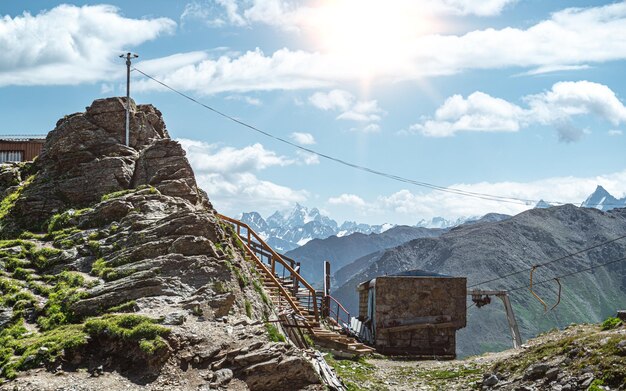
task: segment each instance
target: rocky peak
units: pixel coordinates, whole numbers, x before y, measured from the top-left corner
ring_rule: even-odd
[[[88,381],[92,390],[129,389],[253,389],[257,390],[300,389],[319,382],[315,369],[301,351],[279,341],[280,330],[266,320],[278,317],[253,263],[247,260],[233,230],[218,218],[205,195],[198,187],[182,146],[170,139],[160,112],[152,106],[131,104],[130,146],[124,145],[125,102],[122,98],[98,99],[83,112],[63,117],[49,134],[37,162],[0,165],[0,238],[0,268],[0,390],[4,379],[18,377],[9,384],[10,389],[82,389]],[[65,375],[61,378],[41,369],[44,365]]]
[[[613,196],[605,189],[600,185],[598,185],[594,192],[583,202],[581,206],[584,207],[593,208],[601,210],[606,211],[616,208],[622,207],[626,207],[626,197],[618,199]]]
[[[35,163],[37,174],[16,204],[13,211],[20,228],[33,229],[40,226],[53,214],[71,207],[83,207],[99,200],[105,194],[146,185],[154,186],[163,194],[184,198],[193,204],[209,206],[207,197],[198,189],[192,170],[179,143],[170,139],[160,111],[151,105],[137,105],[131,101],[130,120],[130,146],[125,146],[125,98],[108,98],[94,101],[84,112],[66,116],[58,121],[55,128],[47,136],[42,153]]]

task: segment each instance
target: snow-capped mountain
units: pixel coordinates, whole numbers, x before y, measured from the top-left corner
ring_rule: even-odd
[[[316,208],[309,209],[297,203],[293,209],[281,212],[277,211],[265,219],[258,212],[251,212],[243,213],[240,220],[246,223],[274,248],[281,252],[286,252],[300,247],[314,239],[324,239],[332,236],[343,237],[353,233],[372,234],[378,234],[386,231],[396,226],[395,224],[372,225],[350,221],[346,221],[340,225],[334,220],[324,215]],[[452,228],[463,224],[487,221],[499,221],[509,218],[510,216],[492,213],[481,217],[479,216],[460,217],[456,219],[447,219],[443,217],[434,217],[430,220],[422,219],[414,227],[444,229]],[[596,190],[582,203],[580,207],[596,208],[605,211],[621,207],[626,207],[626,197],[619,199],[615,198],[601,186],[597,186]],[[540,200],[535,207],[540,209],[552,207],[548,202]]]
[[[542,199],[538,201],[534,208],[537,209],[542,209],[549,208],[553,205],[551,205]]]
[[[266,240],[270,246],[279,251],[289,251],[305,244],[312,239],[323,239],[334,235],[343,236],[358,232],[366,234],[373,233],[381,233],[395,226],[391,224],[375,225],[362,224],[346,221],[340,227],[335,220],[321,214],[317,208],[309,209],[297,203],[292,210],[281,212],[277,211],[265,219],[257,212],[243,213],[240,219],[247,224]]]
[[[449,220],[442,217],[434,217],[430,220],[421,219],[415,226],[417,227],[430,228],[437,228],[442,229],[455,227],[462,224],[466,222],[477,220],[481,217],[479,216],[473,216],[469,217],[461,217],[457,219],[453,220]]]
[[[626,207],[626,197],[618,199],[613,196],[605,189],[602,186],[598,185],[596,189],[581,205],[581,207],[595,208],[603,211],[607,211],[616,208],[622,208]]]

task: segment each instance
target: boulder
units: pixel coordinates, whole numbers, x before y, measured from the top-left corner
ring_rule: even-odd
[[[524,376],[524,380],[536,380],[542,378],[550,368],[551,367],[547,364],[543,363],[540,363],[532,365],[525,371]]]

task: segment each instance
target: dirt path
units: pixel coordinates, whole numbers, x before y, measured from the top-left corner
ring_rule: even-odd
[[[381,357],[364,359],[358,361],[344,360],[336,361],[333,365],[350,390],[402,391],[413,390],[466,390],[475,389],[476,383],[483,380],[483,375],[493,363],[515,355],[520,351],[509,350],[501,352],[490,353],[461,360],[436,361],[395,360]]]

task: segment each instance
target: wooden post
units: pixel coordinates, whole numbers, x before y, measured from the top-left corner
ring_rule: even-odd
[[[324,268],[323,291],[322,316],[327,318],[330,314],[330,261],[324,261]]]

